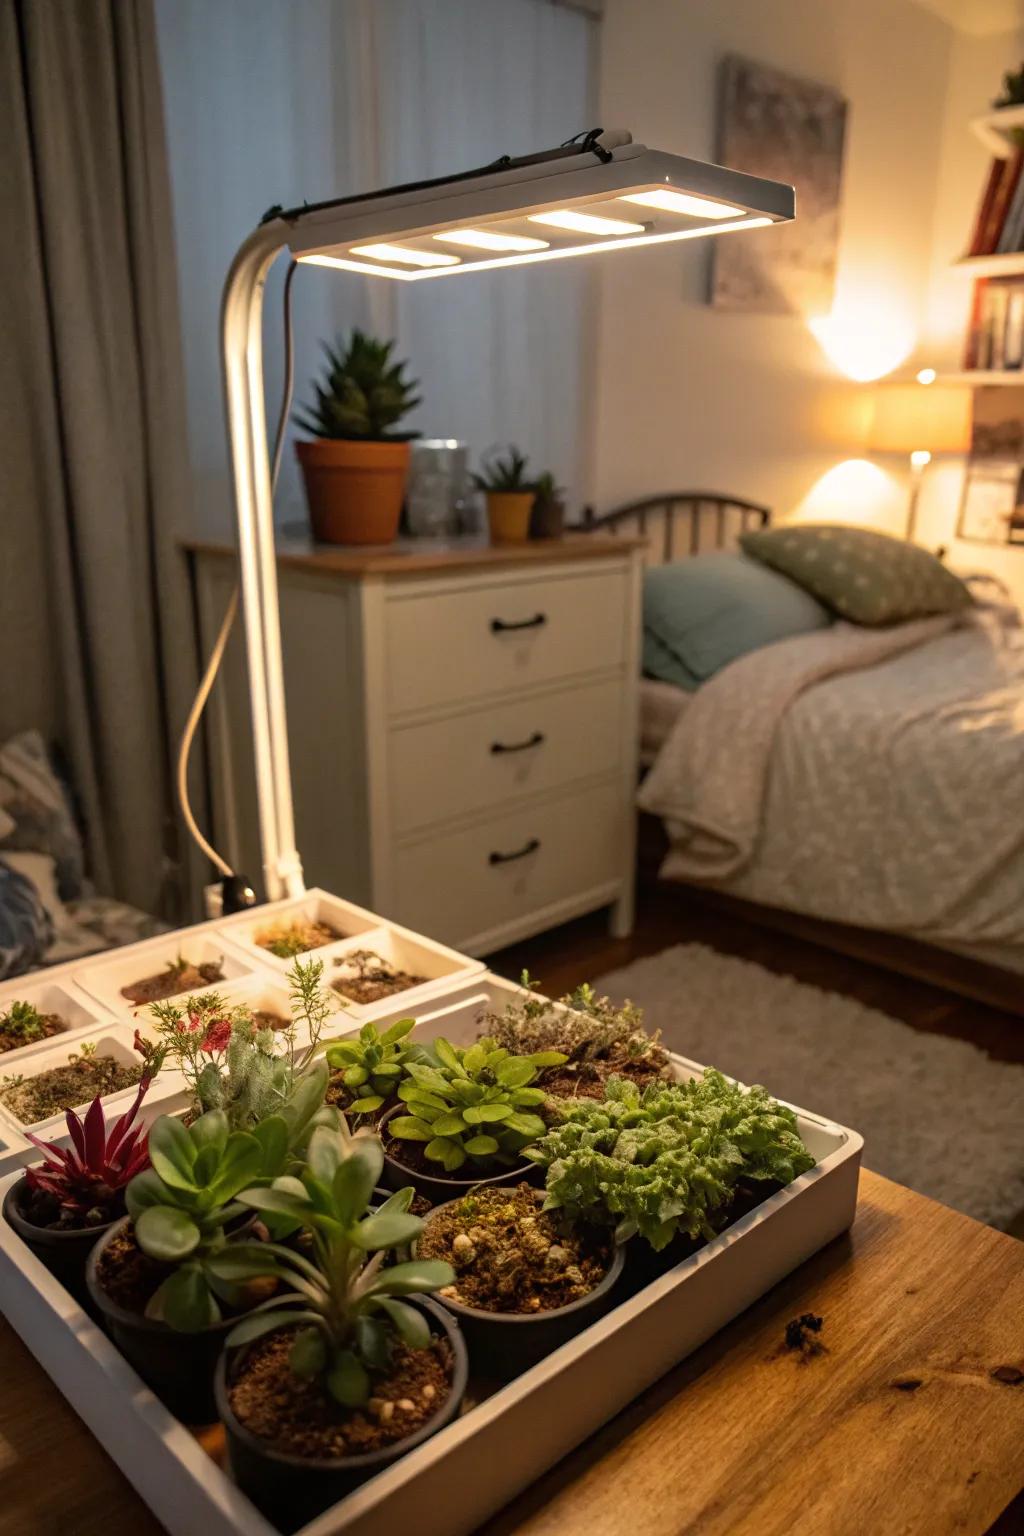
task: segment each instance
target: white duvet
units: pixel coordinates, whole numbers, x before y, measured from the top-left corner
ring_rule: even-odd
[[[1019,948],[1024,965],[1024,634],[1006,614],[976,612],[966,620],[928,619],[877,632],[839,623],[828,629],[768,646],[728,666],[695,694],[640,790],[640,806],[665,818],[672,845],[661,873],[670,878],[708,883],[758,902],[983,952]]]

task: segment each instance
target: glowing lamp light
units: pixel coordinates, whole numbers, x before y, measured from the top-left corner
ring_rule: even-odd
[[[623,200],[643,206],[676,213],[714,219],[726,219],[742,216],[745,211],[741,208],[666,189],[626,195]]]
[[[932,382],[888,383],[878,385],[874,391],[872,419],[868,448],[877,453],[909,454],[912,472],[911,491],[906,529],[906,539],[913,539],[922,474],[935,453],[965,453],[970,446],[972,419],[973,393],[968,386],[945,385],[934,382],[934,370],[921,370],[933,375]]]
[[[591,214],[571,209],[563,209],[529,216],[529,222],[574,232],[597,235],[622,236],[644,233],[645,225],[619,219]]]
[[[433,240],[469,248],[497,252],[519,252],[540,250],[548,248],[548,242],[538,238],[473,229],[456,229],[433,235]]]
[[[350,247],[353,255],[368,257],[378,261],[392,261],[413,266],[426,268],[458,265],[460,258],[444,253],[420,250],[387,243],[375,243]]]

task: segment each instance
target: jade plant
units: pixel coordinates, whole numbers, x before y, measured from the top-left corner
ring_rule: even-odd
[[[398,433],[395,428],[421,401],[415,394],[418,384],[405,378],[406,362],[392,362],[393,341],[381,342],[355,328],[346,347],[339,339],[333,346],[324,342],[327,366],[323,384],[314,384],[316,403],[305,407],[305,414],[295,416],[298,424],[317,438],[378,441],[406,441],[418,435],[413,432]]]
[[[423,1313],[400,1298],[433,1291],[454,1281],[455,1271],[445,1262],[423,1259],[384,1265],[387,1251],[416,1241],[424,1223],[409,1212],[413,1189],[399,1190],[374,1212],[368,1207],[383,1166],[383,1150],[376,1136],[349,1132],[343,1121],[338,1129],[318,1128],[310,1139],[307,1163],[298,1175],[279,1178],[269,1186],[242,1190],[239,1201],[257,1212],[285,1219],[310,1235],[312,1256],[275,1244],[236,1243],[214,1255],[209,1266],[219,1283],[230,1286],[268,1277],[276,1281],[280,1292],[245,1317],[228,1335],[228,1347],[249,1343],[279,1328],[296,1328],[288,1359],[293,1373],[306,1380],[321,1379],[328,1394],[346,1408],[360,1407],[371,1398],[373,1374],[387,1369],[397,1341],[415,1350],[430,1345],[430,1329]]]
[[[482,459],[480,472],[473,473],[472,479],[475,489],[486,492],[525,492],[533,489],[533,483],[527,476],[528,459],[515,445],[509,445],[505,450],[493,449]]]
[[[562,1051],[548,1050],[517,1057],[487,1037],[466,1048],[457,1047],[441,1037],[424,1049],[424,1061],[408,1061],[398,1093],[410,1112],[388,1120],[387,1130],[395,1139],[423,1143],[424,1156],[451,1174],[466,1164],[499,1163],[511,1165],[523,1148],[545,1133],[545,1121],[534,1111],[546,1100],[543,1089],[531,1086],[543,1067],[558,1065],[567,1059]]]
[[[380,1109],[395,1093],[407,1062],[418,1047],[411,1045],[407,1038],[415,1026],[415,1019],[407,1018],[393,1023],[382,1034],[372,1022],[365,1024],[356,1036],[334,1042],[327,1047],[325,1055],[329,1066],[341,1072],[342,1082],[352,1096],[345,1113],[358,1115],[373,1113]]]
[[[683,1084],[652,1084],[643,1090],[625,1078],[612,1078],[604,1102],[582,1099],[564,1102],[561,1122],[523,1155],[547,1170],[545,1210],[562,1210],[570,1221],[583,1220],[614,1227],[617,1242],[640,1234],[655,1250],[663,1249],[678,1232],[692,1238],[715,1236],[712,1215],[731,1204],[741,1180],[788,1183],[815,1164],[800,1137],[794,1111],[776,1102],[761,1086],[745,1088],[710,1068],[701,1077]]]

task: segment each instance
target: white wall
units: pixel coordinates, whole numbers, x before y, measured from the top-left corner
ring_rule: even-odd
[[[638,140],[699,158],[714,158],[716,66],[723,53],[736,52],[834,86],[849,102],[834,332],[843,358],[876,359],[878,374],[897,366],[919,345],[926,322],[934,213],[945,135],[947,87],[954,35],[942,20],[905,0],[608,0],[602,46],[602,123],[628,127]],[[710,241],[604,264],[601,270],[592,494],[599,508],[657,490],[697,488],[735,492],[770,503],[780,515],[870,517],[879,527],[899,527],[904,513],[904,484],[886,469],[860,464],[821,477],[862,452],[867,390],[850,382],[820,346],[804,317],[733,314],[706,305]]]

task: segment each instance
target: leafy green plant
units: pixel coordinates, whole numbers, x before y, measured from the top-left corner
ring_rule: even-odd
[[[394,341],[381,342],[355,328],[346,347],[339,338],[334,345],[323,343],[328,365],[323,384],[314,384],[316,403],[306,407],[304,416],[296,415],[298,424],[318,438],[379,441],[405,441],[418,433],[398,433],[392,429],[421,402],[415,394],[418,384],[405,378],[406,362],[391,362]]]
[[[609,1059],[625,1063],[652,1061],[659,1066],[666,1055],[657,1036],[644,1031],[642,1011],[629,1002],[618,1008],[608,997],[599,996],[589,984],[584,984],[555,1003],[536,993],[537,983],[524,971],[521,978],[522,994],[500,1013],[485,1013],[481,1029],[509,1052],[527,1054],[556,1049],[564,1051],[569,1061],[584,1063]]]
[[[14,1001],[6,1012],[0,1015],[0,1032],[5,1034],[22,1043],[27,1043],[44,1037],[48,1033],[42,1016],[32,1004],[24,1001]]]
[[[415,1241],[424,1223],[408,1211],[414,1192],[410,1187],[394,1194],[375,1212],[367,1210],[384,1161],[380,1140],[364,1133],[350,1134],[343,1121],[338,1130],[317,1129],[310,1139],[307,1164],[298,1176],[279,1177],[270,1187],[245,1189],[239,1196],[241,1203],[264,1214],[285,1218],[311,1235],[311,1257],[275,1244],[234,1244],[215,1255],[209,1264],[220,1284],[233,1285],[268,1276],[286,1289],[245,1317],[228,1337],[228,1346],[243,1345],[277,1329],[299,1325],[289,1355],[291,1369],[303,1379],[321,1378],[328,1393],[344,1407],[359,1407],[371,1397],[373,1374],[387,1369],[397,1339],[410,1348],[426,1348],[431,1340],[425,1315],[399,1298],[432,1291],[454,1282],[455,1270],[443,1261],[415,1260],[384,1267],[386,1251]]]
[[[493,449],[482,460],[481,471],[472,475],[472,480],[476,489],[486,492],[525,492],[533,489],[533,485],[526,475],[528,460],[513,444],[503,450]]]
[[[998,109],[1024,103],[1024,63],[1019,69],[1005,72],[1003,79],[1003,88],[1001,94],[993,103],[993,108]]]
[[[127,1187],[126,1202],[138,1247],[150,1258],[173,1268],[151,1297],[145,1314],[183,1332],[196,1332],[222,1319],[222,1302],[237,1303],[238,1288],[222,1282],[210,1262],[228,1241],[224,1227],[247,1210],[234,1198],[261,1178],[272,1179],[284,1168],[291,1129],[286,1115],[272,1116],[247,1131],[230,1131],[226,1113],[217,1109],[200,1116],[188,1128],[177,1117],[160,1116],[149,1131],[148,1146],[151,1168],[135,1177]]]
[[[424,1048],[425,1061],[406,1061],[406,1076],[397,1091],[411,1113],[394,1117],[387,1122],[388,1132],[397,1139],[423,1143],[424,1156],[451,1174],[468,1162],[512,1164],[527,1145],[545,1134],[545,1121],[534,1111],[545,1099],[544,1090],[530,1086],[544,1067],[562,1064],[566,1059],[562,1052],[550,1050],[516,1057],[487,1037],[466,1048],[458,1048],[441,1037]]]
[[[396,1021],[381,1034],[372,1022],[365,1024],[356,1036],[329,1044],[325,1053],[328,1064],[335,1069],[341,1069],[343,1082],[353,1095],[353,1099],[346,1107],[346,1113],[363,1114],[375,1112],[395,1093],[410,1053],[419,1049],[406,1040],[415,1025],[415,1020],[409,1018]]]
[[[545,472],[536,478],[534,487],[536,500],[544,504],[553,505],[563,502],[565,495],[565,488],[558,485],[554,475],[550,472]]]
[[[683,1084],[652,1084],[642,1091],[627,1079],[612,1078],[604,1102],[582,1099],[567,1101],[561,1107],[562,1121],[524,1155],[548,1170],[545,1209],[562,1209],[571,1221],[581,1219],[614,1226],[616,1241],[624,1241],[638,1233],[658,1251],[678,1233],[709,1238],[716,1232],[709,1217],[731,1203],[740,1180],[789,1182],[815,1164],[801,1140],[793,1111],[777,1103],[762,1086],[744,1088],[709,1068],[702,1077]]]

